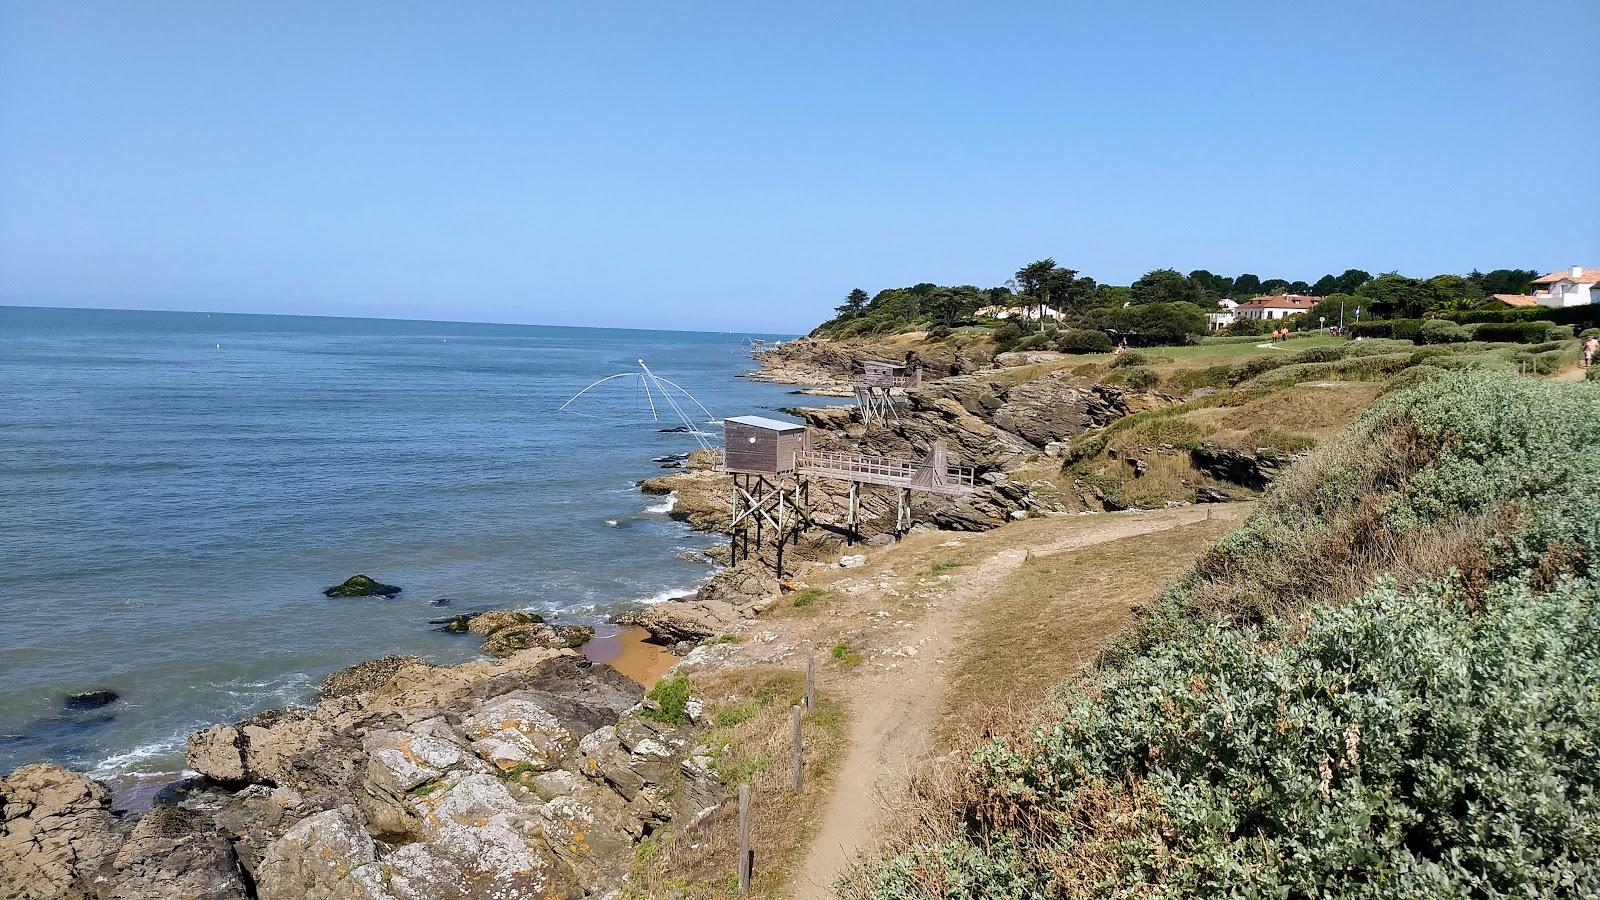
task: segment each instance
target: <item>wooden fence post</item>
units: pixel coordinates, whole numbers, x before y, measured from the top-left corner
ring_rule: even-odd
[[[793,790],[798,793],[803,790],[803,775],[804,763],[803,756],[804,748],[802,726],[802,708],[799,704],[792,706],[793,756]]]
[[[815,706],[814,663],[814,643],[807,641],[807,655],[805,681],[805,708],[807,712],[813,711]]]
[[[738,880],[738,892],[742,895],[748,893],[752,876],[753,863],[749,832],[749,784],[740,784],[738,797],[739,815],[739,846],[737,866]]]

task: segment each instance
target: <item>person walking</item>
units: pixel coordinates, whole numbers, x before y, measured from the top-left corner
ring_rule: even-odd
[[[1594,358],[1600,351],[1600,339],[1592,335],[1583,343],[1583,365],[1586,369],[1592,367]]]

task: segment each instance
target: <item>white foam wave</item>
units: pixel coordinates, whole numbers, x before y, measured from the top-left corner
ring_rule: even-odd
[[[652,605],[693,596],[697,594],[697,589],[669,588],[647,597],[642,598],[637,602],[647,605]]]
[[[620,522],[616,519],[604,519],[604,524],[610,527],[619,527]]]
[[[185,729],[176,734],[160,740],[136,746],[125,752],[108,756],[87,773],[91,778],[106,779],[135,772],[148,760],[168,756],[184,746],[191,730]]]
[[[672,512],[676,505],[678,500],[678,496],[677,492],[672,492],[660,503],[646,507],[649,512],[666,514]]]

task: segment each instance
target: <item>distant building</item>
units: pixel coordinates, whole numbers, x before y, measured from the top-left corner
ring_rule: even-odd
[[[1324,298],[1314,296],[1294,295],[1259,296],[1247,303],[1239,305],[1232,311],[1236,319],[1281,320],[1293,316],[1307,313]]]
[[[1600,283],[1600,269],[1573,266],[1568,269],[1548,274],[1534,281],[1535,293],[1524,295],[1494,294],[1483,305],[1507,308],[1524,308],[1536,306],[1559,308],[1584,305],[1600,301],[1600,290],[1595,289]]]
[[[1211,331],[1221,330],[1233,324],[1236,318],[1235,311],[1239,305],[1236,301],[1225,298],[1216,302],[1220,311],[1207,314],[1208,325]]]
[[[1037,321],[1044,318],[1059,322],[1064,318],[1064,314],[1047,305],[1041,306],[1014,306],[1010,307],[996,306],[983,307],[973,312],[976,317],[1002,320],[1015,319],[1030,321]]]
[[[1600,285],[1600,269],[1573,266],[1567,270],[1549,274],[1535,280],[1534,284],[1543,288],[1536,287],[1533,297],[1540,306],[1557,308],[1583,305],[1593,303],[1597,298],[1596,285]]]

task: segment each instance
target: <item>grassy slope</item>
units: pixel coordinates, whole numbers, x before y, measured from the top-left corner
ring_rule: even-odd
[[[796,671],[771,668],[745,668],[694,679],[693,691],[705,704],[712,726],[699,742],[712,750],[712,765],[729,789],[740,783],[751,784],[752,844],[758,863],[750,894],[759,897],[779,897],[794,875],[795,849],[805,847],[816,818],[816,808],[828,794],[848,724],[840,700],[825,693],[819,696],[816,708],[805,715],[805,766],[809,783],[807,792],[796,796],[791,786],[791,708],[805,697],[803,675]],[[739,896],[731,862],[737,855],[737,805],[725,804],[690,827],[671,829],[641,842],[623,899],[632,900],[647,898],[710,898]]]
[[[1589,562],[1600,556],[1600,390],[1474,374],[1449,377],[1391,397],[1271,491],[1261,509],[1165,593],[1098,670],[1070,686],[1038,724],[980,746],[950,777],[928,781],[921,815],[893,853],[850,878],[845,893],[852,897],[1241,896],[1584,896],[1600,889],[1600,647],[1600,587]]]
[[[1223,342],[1141,351],[1138,365],[1113,365],[1109,356],[1079,357],[1056,363],[1083,377],[1117,383],[1142,370],[1154,373],[1158,390],[1187,399],[1177,405],[1132,415],[1104,431],[1083,435],[1069,448],[1065,477],[1132,506],[1154,507],[1173,500],[1192,501],[1196,487],[1213,488],[1242,498],[1253,492],[1209,477],[1192,467],[1185,452],[1202,443],[1251,453],[1263,448],[1284,457],[1312,448],[1346,427],[1383,392],[1459,369],[1505,372],[1536,370],[1546,375],[1576,365],[1576,340],[1536,346],[1475,343],[1421,348],[1405,341],[1354,341],[1314,336],[1265,347],[1253,343]],[[1131,455],[1143,457],[1149,466],[1139,475],[1126,462]],[[1150,450],[1165,443],[1177,452],[1151,454]]]
[[[939,732],[949,741],[977,731],[988,722],[1013,716],[1046,700],[1053,687],[1092,660],[1108,638],[1124,627],[1137,605],[1153,600],[1163,583],[1181,573],[1203,551],[1241,522],[1251,505],[1235,504],[1216,507],[1209,519],[1164,531],[1137,535],[1065,552],[1031,553],[997,591],[976,603],[960,625],[964,640],[953,658]],[[1017,528],[1016,540],[1027,546],[1030,537]]]

